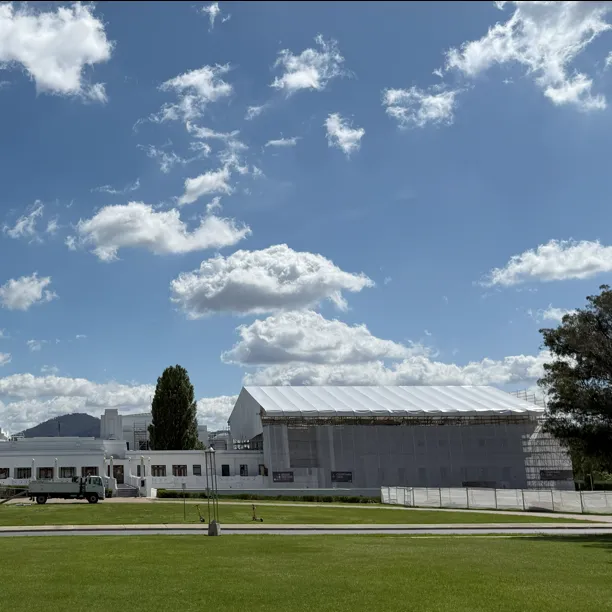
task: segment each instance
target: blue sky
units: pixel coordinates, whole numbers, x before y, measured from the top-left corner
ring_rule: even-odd
[[[180,3],[0,4],[0,100],[2,169],[0,227],[0,427],[14,432],[57,414],[80,411],[98,415],[107,407],[146,411],[156,379],[167,365],[179,363],[188,369],[199,399],[199,418],[213,427],[222,425],[244,381],[259,384],[492,384],[508,389],[533,387],[548,356],[541,351],[539,327],[557,325],[562,312],[581,306],[612,271],[612,234],[608,201],[612,38],[609,3]]]

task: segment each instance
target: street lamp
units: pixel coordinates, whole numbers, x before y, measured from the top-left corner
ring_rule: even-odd
[[[214,448],[210,447],[204,451],[205,457],[206,488],[207,492],[208,518],[209,520],[208,535],[218,536],[221,533],[219,521],[218,498],[218,492],[216,466],[216,458]]]

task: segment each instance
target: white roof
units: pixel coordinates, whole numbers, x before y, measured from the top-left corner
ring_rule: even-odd
[[[254,398],[264,411],[266,416],[314,416],[419,416],[449,414],[480,415],[543,414],[543,408],[495,388],[487,386],[248,386],[244,389]]]

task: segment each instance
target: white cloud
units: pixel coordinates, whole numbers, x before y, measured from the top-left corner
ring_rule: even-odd
[[[140,187],[140,182],[138,178],[133,182],[120,189],[113,188],[111,185],[105,185],[97,187],[91,189],[91,192],[95,192],[106,193],[113,195],[122,195],[138,190]]]
[[[2,329],[0,329],[0,340],[9,338],[10,337],[6,334],[6,330]]]
[[[552,240],[547,243],[512,257],[504,267],[493,269],[481,283],[485,286],[511,286],[530,281],[539,281],[546,282],[558,280],[583,279],[591,277],[601,273],[612,271],[612,247],[601,245],[599,241],[566,241]]]
[[[213,212],[222,210],[221,197],[218,196],[213,198],[211,202],[206,205],[206,211],[208,214],[212,214]]]
[[[44,209],[44,204],[37,200],[27,213],[18,218],[16,224],[12,227],[5,225],[3,227],[3,232],[13,239],[25,238],[30,238],[33,240],[39,240],[36,228],[37,220],[43,215]]]
[[[245,120],[251,120],[263,113],[267,108],[269,104],[265,104],[257,106],[249,106],[245,115]]]
[[[54,218],[49,220],[47,224],[47,226],[45,232],[49,234],[54,235],[57,231],[59,227],[58,218],[56,217]]]
[[[164,104],[159,112],[148,118],[152,121],[159,122],[178,120],[185,122],[193,121],[202,115],[208,104],[219,100],[232,94],[233,90],[232,86],[220,77],[230,71],[229,65],[221,65],[207,66],[184,73],[166,81],[158,88],[163,91],[174,91],[178,98],[178,102]]]
[[[543,364],[550,360],[550,355],[546,352],[542,352],[535,356],[526,355],[510,356],[500,360],[485,359],[463,365],[434,361],[426,355],[416,355],[387,367],[381,360],[360,364],[306,364],[276,365],[261,369],[244,377],[244,384],[273,385],[334,385],[338,384],[353,385],[506,385],[538,380],[543,374]]]
[[[281,77],[275,77],[271,87],[284,91],[288,95],[303,89],[323,90],[331,80],[337,77],[346,75],[348,73],[341,67],[345,60],[339,51],[335,40],[326,41],[319,34],[314,40],[320,49],[308,48],[297,56],[287,49],[280,51],[275,64],[275,68],[281,67],[284,71]]]
[[[207,127],[199,126],[196,125],[191,122],[186,122],[186,128],[189,133],[196,138],[205,139],[215,139],[225,141],[227,142],[236,140],[236,139],[239,134],[239,130],[235,130],[231,132],[219,132]]]
[[[26,343],[28,347],[31,352],[37,352],[41,351],[42,347],[42,346],[45,341],[40,341],[33,339],[29,339]]]
[[[171,283],[172,301],[176,303],[193,319],[217,312],[253,313],[257,314],[311,307],[329,298],[339,309],[347,309],[347,304],[341,292],[345,291],[358,292],[375,284],[363,274],[354,274],[343,271],[322,255],[305,252],[297,252],[283,244],[256,251],[240,250],[227,257],[219,256],[203,261],[199,269],[188,273],[182,273]]]
[[[125,205],[109,206],[103,208],[90,219],[78,221],[77,230],[82,244],[93,247],[92,251],[100,260],[109,261],[116,259],[118,250],[122,248],[145,248],[156,254],[174,254],[233,245],[250,234],[250,227],[236,224],[234,220],[221,218],[210,215],[202,218],[199,226],[190,232],[185,223],[181,221],[179,211],[175,209],[167,211],[155,211],[152,207],[141,202],[131,202]]]
[[[155,386],[147,384],[122,384],[115,382],[97,383],[81,378],[60,377],[56,375],[56,369],[52,366],[43,366],[44,371],[51,375],[37,376],[28,373],[11,375],[0,379],[0,427],[5,430],[16,432],[26,429],[54,417],[77,412],[83,412],[99,417],[106,408],[118,408],[122,414],[150,412]],[[237,396],[221,396],[198,400],[198,419],[201,424],[207,424],[209,428],[226,427],[226,422]]]
[[[292,137],[290,138],[283,138],[270,140],[266,142],[265,147],[291,147],[296,146],[299,139],[299,137]]]
[[[64,242],[68,248],[70,250],[75,251],[77,248],[77,242],[75,237],[73,236],[67,236]]]
[[[464,43],[459,49],[451,49],[447,54],[445,70],[455,69],[470,77],[475,77],[497,64],[501,65],[515,63],[522,65],[548,98],[555,104],[572,104],[583,110],[604,109],[607,104],[603,95],[593,95],[591,91],[593,82],[589,76],[572,68],[572,64],[591,42],[611,27],[604,19],[611,8],[610,2],[499,2],[497,7],[503,10],[506,4],[514,4],[515,10],[506,22],[494,25],[481,39]]]
[[[384,285],[386,285],[392,282],[392,278],[388,276],[386,277],[385,277],[383,281]]]
[[[202,13],[208,15],[210,23],[210,29],[212,30],[214,27],[214,23],[217,17],[221,12],[218,2],[213,2],[212,4],[205,6],[200,9]]]
[[[0,353],[0,367],[1,367],[10,363],[12,358],[10,353]]]
[[[365,129],[361,128],[352,128],[349,122],[336,112],[328,116],[325,122],[328,144],[331,147],[336,147],[342,150],[348,157],[353,152],[359,150],[362,138],[365,134]]]
[[[539,309],[536,311],[529,309],[526,313],[535,320],[539,322],[544,320],[553,321],[560,323],[566,314],[574,314],[577,310],[569,309],[565,309],[554,307],[550,304],[546,309]]]
[[[43,11],[24,4],[16,8],[11,2],[0,5],[0,63],[3,67],[22,66],[34,81],[38,92],[69,95],[102,102],[107,101],[103,84],[86,84],[83,74],[86,67],[101,63],[110,59],[113,46],[107,39],[103,22],[93,15],[93,7],[76,3],[71,6],[58,6],[55,10]]]
[[[316,312],[308,310],[285,312],[270,316],[264,320],[256,320],[249,325],[242,325],[236,328],[241,340],[230,350],[222,354],[223,362],[245,365],[262,365],[292,363],[363,363],[383,359],[401,359],[417,353],[426,352],[422,347],[407,347],[392,341],[378,338],[372,335],[365,325],[356,325],[352,326],[337,320],[328,320]]]
[[[59,369],[55,366],[43,365],[41,368],[41,373],[47,375],[56,375],[59,373]]]
[[[83,334],[76,334],[75,339],[79,340],[80,339],[86,339],[87,337],[87,335]]]
[[[386,113],[398,121],[400,128],[408,128],[415,127],[422,128],[429,124],[437,125],[446,124],[452,124],[454,117],[453,113],[457,94],[461,92],[457,90],[440,91],[438,87],[425,90],[413,86],[409,89],[387,89],[383,91],[383,106],[386,106]]]
[[[199,424],[207,425],[209,431],[223,429],[227,429],[228,426],[227,422],[238,397],[236,394],[232,396],[221,396],[209,398],[202,398],[197,401],[197,418]]]
[[[229,180],[231,175],[229,165],[227,165],[217,170],[212,170],[202,174],[194,178],[186,178],[184,185],[184,193],[178,200],[179,205],[189,204],[194,202],[202,196],[219,193],[228,194],[232,194],[232,188],[229,183]]]
[[[208,155],[210,151],[210,147],[203,147],[199,149],[200,153],[198,155],[188,158],[181,157],[173,151],[166,151],[163,147],[156,147],[153,145],[137,145],[138,148],[144,151],[149,158],[157,160],[160,166],[160,170],[164,173],[168,173],[174,165],[185,165]]]
[[[58,297],[54,292],[47,289],[51,282],[51,277],[45,277],[39,278],[36,272],[29,276],[23,276],[17,279],[11,279],[0,287],[0,304],[5,308],[12,310],[19,310],[26,311],[33,305],[48,302]]]

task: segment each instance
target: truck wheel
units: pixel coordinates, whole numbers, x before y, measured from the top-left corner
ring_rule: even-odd
[[[39,504],[45,504],[47,500],[47,497],[44,495],[38,495],[36,498],[36,503]]]
[[[98,501],[98,495],[95,493],[91,493],[93,494],[88,495],[87,499],[88,503],[93,504],[97,503]]]

